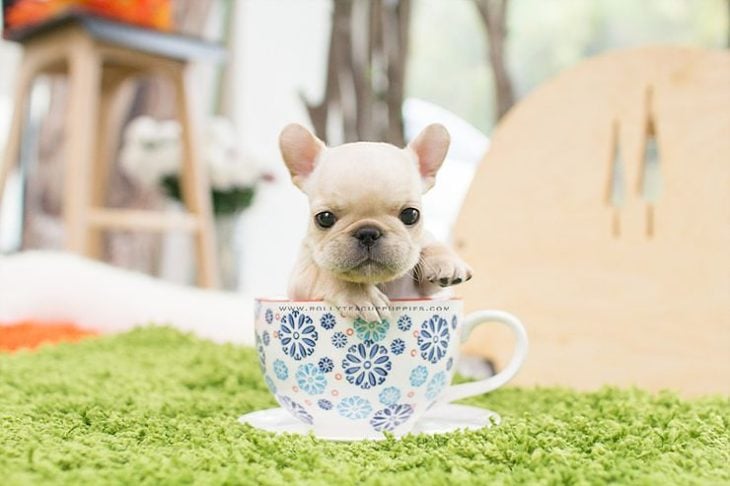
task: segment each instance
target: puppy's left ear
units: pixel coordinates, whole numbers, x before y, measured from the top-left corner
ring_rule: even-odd
[[[293,183],[301,189],[304,181],[314,169],[318,157],[325,148],[325,144],[307,129],[301,125],[292,123],[286,126],[282,131],[279,137],[280,150],[285,163],[291,175]]]
[[[424,192],[428,191],[435,183],[435,177],[445,158],[450,144],[450,135],[444,126],[440,124],[432,124],[424,128],[418,136],[408,144],[408,148],[414,152],[418,160],[418,164],[424,186]]]

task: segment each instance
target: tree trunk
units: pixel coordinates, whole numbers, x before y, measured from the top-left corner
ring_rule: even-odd
[[[493,74],[495,89],[496,113],[498,121],[511,107],[515,100],[513,84],[506,66],[505,57],[505,44],[507,37],[506,19],[509,0],[474,0],[476,6],[484,25],[488,44],[489,58],[490,64]]]
[[[410,0],[383,1],[379,0],[334,0],[325,90],[323,98],[318,104],[303,99],[317,136],[329,143],[349,142],[359,140],[380,140],[402,145],[404,141],[402,111],[410,13]]]

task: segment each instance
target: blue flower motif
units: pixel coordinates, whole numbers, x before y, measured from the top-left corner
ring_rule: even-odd
[[[396,387],[388,387],[383,390],[379,395],[379,401],[384,405],[391,405],[397,403],[400,398],[401,394],[400,390]]]
[[[419,365],[412,370],[410,374],[410,382],[412,386],[417,387],[423,385],[426,381],[428,377],[428,371],[426,367],[422,365]]]
[[[328,373],[332,371],[334,369],[334,365],[333,361],[329,358],[328,357],[324,357],[319,360],[318,365],[319,370],[324,373]]]
[[[344,333],[340,332],[335,332],[332,336],[331,341],[333,345],[337,348],[342,348],[346,346],[348,340],[347,337]]]
[[[313,418],[306,410],[303,406],[292,400],[286,396],[277,395],[276,397],[281,405],[282,405],[301,421],[311,425],[313,422]]]
[[[453,357],[451,357],[447,360],[446,367],[447,371],[452,369],[453,363]]]
[[[263,342],[265,346],[268,346],[270,343],[270,335],[268,331],[264,331],[262,335]]]
[[[411,318],[407,315],[403,315],[398,319],[397,324],[398,329],[405,332],[406,331],[410,330],[412,326],[412,322]]]
[[[316,365],[309,363],[299,366],[299,367],[296,373],[296,380],[300,388],[307,393],[311,395],[321,394],[327,386],[327,380],[323,373],[319,369]]]
[[[391,431],[408,420],[414,411],[412,406],[408,404],[394,404],[388,406],[385,408],[376,412],[370,422],[370,423],[376,431]]]
[[[388,373],[392,369],[392,364],[388,355],[385,347],[371,341],[365,341],[364,343],[353,345],[349,348],[345,358],[343,359],[342,366],[346,376],[347,381],[364,389],[368,389],[374,386],[382,384],[385,380]]]
[[[405,349],[405,343],[402,339],[398,338],[394,340],[393,341],[390,348],[391,352],[396,355],[399,355],[403,353]]]
[[[458,323],[456,315],[453,315],[451,321],[451,327],[454,331],[456,328]]]
[[[324,329],[329,330],[333,329],[335,327],[336,323],[336,319],[333,314],[329,313],[327,313],[320,317],[320,324]]]
[[[425,395],[427,399],[432,400],[436,398],[441,392],[445,387],[447,383],[446,374],[443,370],[434,375],[427,385],[427,390]]]
[[[437,315],[435,315],[428,320],[423,322],[418,338],[418,345],[420,349],[422,358],[434,364],[441,360],[446,354],[450,338],[449,326],[446,320]]]
[[[265,312],[265,322],[266,320],[267,324],[271,324],[273,322],[273,318],[274,318],[273,312],[271,309],[267,309]]]
[[[320,408],[324,410],[329,410],[333,408],[333,403],[326,399],[319,399],[317,403]]]
[[[281,321],[280,336],[283,352],[296,360],[300,360],[312,354],[315,348],[318,335],[310,317],[295,310],[283,317]]]
[[[266,358],[263,346],[261,339],[257,333],[255,341],[256,341],[256,347],[258,355],[259,360],[259,364],[262,371],[265,369]]]
[[[288,369],[286,365],[282,360],[276,359],[273,364],[274,373],[279,380],[286,380],[288,377]]]
[[[357,396],[353,396],[342,399],[337,406],[338,413],[343,416],[352,420],[358,420],[366,418],[372,410],[372,406],[367,400]]]
[[[385,337],[390,326],[389,322],[387,320],[379,321],[372,321],[368,322],[358,317],[354,322],[353,326],[359,338],[364,341],[370,340],[376,342],[381,340]]]
[[[272,379],[267,375],[266,374],[264,378],[267,386],[271,392],[275,394],[277,390],[277,388]]]

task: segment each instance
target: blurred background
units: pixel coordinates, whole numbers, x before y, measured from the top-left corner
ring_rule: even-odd
[[[228,52],[225,63],[195,62],[196,104],[205,118],[204,155],[214,188],[229,195],[219,200],[216,215],[218,238],[223,246],[223,280],[227,287],[263,295],[282,294],[308,217],[304,197],[291,185],[277,151],[277,133],[288,122],[298,122],[313,127],[330,145],[353,140],[387,140],[401,145],[429,122],[442,121],[452,132],[454,143],[435,190],[426,197],[427,220],[439,238],[447,238],[475,169],[489,145],[490,132],[509,107],[552,76],[586,58],[611,49],[663,43],[719,48],[728,46],[728,2],[724,0],[519,0],[501,1],[479,0],[353,0],[175,0],[157,5],[167,17],[156,25],[152,17],[122,19],[152,28],[199,37],[223,44]],[[66,78],[61,75],[45,75],[35,80],[21,153],[23,169],[11,172],[0,209],[0,242],[2,251],[63,247],[61,157],[65,107]],[[179,164],[179,148],[164,149],[164,143],[179,144],[171,93],[161,79],[132,80],[116,152],[107,203],[117,207],[176,209],[178,202],[169,189],[169,180]],[[103,259],[119,266],[140,270],[175,282],[194,282],[193,246],[185,235],[119,232],[105,236]],[[22,45],[6,39],[0,43],[0,148],[8,134]],[[155,7],[154,2],[119,1],[127,11]],[[16,29],[35,20],[15,14]],[[114,11],[93,14],[114,17]],[[240,165],[226,173],[225,165]]]

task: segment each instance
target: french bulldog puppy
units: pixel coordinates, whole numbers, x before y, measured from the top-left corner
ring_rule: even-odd
[[[444,161],[450,141],[448,131],[440,124],[429,125],[404,149],[385,143],[360,142],[328,147],[300,124],[290,124],[282,130],[279,141],[281,153],[295,185],[309,197],[311,220],[289,283],[288,297],[295,300],[323,300],[338,307],[344,317],[360,317],[370,322],[390,317],[386,307],[390,298],[414,298],[430,296],[447,287],[469,280],[472,275],[471,269],[447,246],[437,241],[423,229],[421,210],[422,195],[434,185],[436,173]]]

